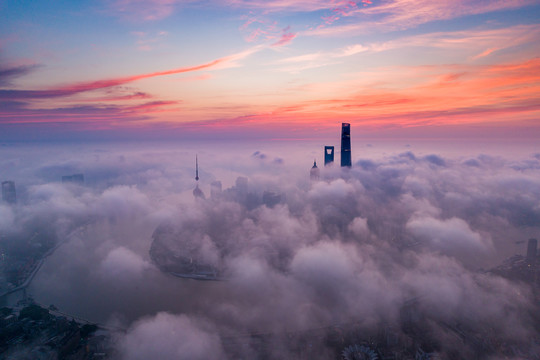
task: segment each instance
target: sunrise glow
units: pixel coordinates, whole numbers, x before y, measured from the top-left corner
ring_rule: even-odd
[[[529,0],[495,1],[430,1],[426,0],[320,1],[286,0],[163,1],[104,0],[96,2],[3,2],[0,8],[3,20],[0,25],[0,136],[2,140],[82,138],[160,136],[167,137],[244,136],[248,134],[274,138],[328,136],[340,121],[349,122],[366,136],[385,137],[402,130],[411,136],[439,137],[450,127],[454,136],[468,135],[472,131],[477,136],[539,136],[538,116],[540,105],[540,31],[538,2]]]

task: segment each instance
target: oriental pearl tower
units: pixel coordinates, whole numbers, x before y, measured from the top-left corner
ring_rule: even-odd
[[[205,196],[201,189],[199,187],[198,180],[199,182],[198,165],[198,158],[196,154],[196,173],[195,180],[197,181],[195,189],[193,191],[193,196],[196,198],[205,199]]]

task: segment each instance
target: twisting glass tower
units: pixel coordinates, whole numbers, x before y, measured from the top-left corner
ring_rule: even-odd
[[[352,167],[351,156],[351,152],[350,129],[350,123],[342,123],[341,149],[341,167]]]

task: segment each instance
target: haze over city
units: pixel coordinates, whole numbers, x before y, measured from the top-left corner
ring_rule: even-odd
[[[540,359],[540,261],[536,244],[540,234],[540,60],[540,4],[536,1],[278,0],[125,0],[22,2],[7,0],[0,4],[0,268],[0,358],[14,359],[280,359]]]

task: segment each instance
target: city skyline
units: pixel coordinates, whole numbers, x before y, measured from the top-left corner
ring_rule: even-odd
[[[539,26],[537,16],[540,5],[529,0],[435,3],[428,1],[270,1],[131,1],[123,0],[92,3],[19,3],[8,1],[0,5],[3,21],[0,27],[0,119],[1,141],[36,140],[180,138],[210,139],[221,138],[323,138],[335,135],[335,124],[348,122],[357,129],[356,137],[520,137],[537,138],[540,132],[537,124],[539,97]]]
[[[459,358],[484,359],[538,353],[538,330],[531,326],[529,313],[537,310],[535,242],[527,239],[538,239],[539,156],[524,149],[517,155],[426,153],[414,144],[396,150],[377,151],[379,144],[353,149],[356,160],[351,168],[341,168],[336,154],[335,165],[322,167],[323,143],[313,147],[313,155],[319,158],[312,182],[304,144],[280,144],[253,152],[244,144],[224,150],[221,144],[209,144],[198,152],[200,189],[208,200],[192,198],[198,160],[190,144],[143,146],[137,143],[5,145],[0,166],[2,175],[17,182],[17,204],[0,203],[0,241],[5,259],[0,288],[8,297],[6,306],[15,307],[20,297],[27,297],[54,314],[63,313],[113,329],[125,329],[108,352],[120,351],[120,359],[157,358],[192,358],[247,358],[267,352],[286,358],[300,358],[304,350],[316,349],[314,359],[341,359],[342,352],[372,339],[370,335],[383,331],[384,337],[370,343],[370,349],[383,354],[391,350],[405,358],[434,350],[443,356],[458,352]],[[261,333],[277,337],[277,347],[265,348],[258,336],[243,347],[234,340]],[[328,344],[336,324],[345,332],[343,341]],[[211,337],[215,346],[191,347],[191,340]],[[6,351],[31,352],[37,347],[28,341]],[[61,182],[62,177],[73,177],[84,176],[84,184]],[[34,326],[61,334],[52,321]],[[43,351],[58,351],[53,343],[42,344]],[[458,342],[448,341],[447,332],[459,335]],[[25,319],[9,320],[13,326],[24,323]],[[225,281],[200,282],[192,279]],[[22,259],[11,254],[25,254]],[[86,349],[83,339],[79,348]]]

